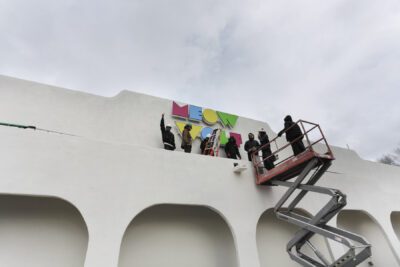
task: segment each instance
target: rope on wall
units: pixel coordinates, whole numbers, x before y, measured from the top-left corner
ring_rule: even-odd
[[[35,126],[29,125],[23,125],[19,124],[9,123],[0,122],[0,126],[11,127],[22,129],[31,129],[37,131],[41,131],[49,133],[53,133],[63,135],[65,135],[79,137],[79,136],[72,134],[56,131],[47,129],[39,128]]]

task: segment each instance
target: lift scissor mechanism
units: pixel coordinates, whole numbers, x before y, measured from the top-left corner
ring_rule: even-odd
[[[301,120],[295,123],[301,127],[304,134],[293,141],[279,148],[277,144],[277,137],[253,153],[253,163],[256,174],[256,184],[261,185],[283,186],[288,188],[273,210],[277,217],[300,228],[287,245],[287,251],[292,259],[303,266],[312,267],[352,267],[358,265],[371,256],[371,245],[362,236],[330,226],[327,223],[346,206],[346,195],[335,189],[315,185],[333,163],[334,157],[319,125]],[[320,210],[313,215],[306,216],[295,211],[297,206],[309,192],[328,196],[329,200]],[[343,255],[334,260],[330,260],[310,241],[315,234],[343,245],[347,250]],[[275,168],[267,171],[263,166],[264,161],[272,159],[277,154],[288,148],[295,142],[301,141],[304,137],[306,142],[305,151],[295,156],[290,156],[275,163]],[[258,156],[260,151],[274,142],[277,148],[272,154],[264,158]],[[312,137],[317,139],[314,141],[310,141]],[[310,249],[305,253],[306,247]]]

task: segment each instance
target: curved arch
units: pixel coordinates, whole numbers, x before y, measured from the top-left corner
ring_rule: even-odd
[[[397,266],[398,264],[396,257],[393,253],[392,248],[388,241],[387,237],[382,228],[378,222],[372,215],[367,212],[363,210],[342,210],[337,217],[337,223],[338,227],[355,233],[363,236],[369,241],[372,246],[372,256],[370,261],[366,261],[366,263],[371,262],[376,266]]]
[[[185,204],[173,202],[170,202],[166,203],[160,203],[149,205],[141,210],[128,221],[125,225],[124,230],[121,237],[121,243],[124,236],[128,228],[132,223],[133,219],[134,220],[144,212],[149,209],[160,206],[165,205],[169,205],[187,207],[187,206],[192,207],[206,208],[214,212],[224,220],[225,224],[227,224],[232,235],[234,239],[235,245],[235,249],[236,247],[236,238],[234,230],[232,226],[226,216],[218,209],[212,206],[211,206],[204,204]]]
[[[391,214],[391,221],[393,229],[398,239],[400,240],[400,212],[398,211],[393,211]]]
[[[55,266],[55,260],[58,267],[83,267],[84,265],[88,243],[88,230],[85,222],[81,214],[77,208],[69,202],[60,198],[52,197],[0,194],[0,255],[1,261],[4,266],[26,266],[27,262],[32,266],[36,266],[51,267]]]
[[[297,263],[291,260],[286,250],[287,243],[292,239],[299,228],[294,225],[278,219],[275,214],[273,208],[267,210],[261,215],[257,225],[257,241],[258,253],[261,267],[274,266],[298,267]],[[328,258],[332,258],[332,252],[326,239],[320,236],[314,236],[311,240],[312,243],[317,246],[320,251]],[[300,209],[296,209],[297,213],[307,216],[311,215],[304,210]],[[313,254],[310,250],[308,254]]]
[[[166,204],[158,204],[145,209],[136,216],[127,227],[122,240],[118,267],[137,266],[149,267],[158,266],[172,266],[181,267],[192,266],[197,267],[238,266],[234,239],[230,228],[222,216],[209,207],[201,206]]]

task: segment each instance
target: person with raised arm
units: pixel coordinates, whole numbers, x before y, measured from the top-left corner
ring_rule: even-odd
[[[170,124],[165,125],[164,118],[164,114],[162,114],[160,125],[162,136],[162,141],[164,145],[164,149],[168,150],[172,150],[172,151],[176,149],[174,134],[171,132],[171,128],[172,128]]]

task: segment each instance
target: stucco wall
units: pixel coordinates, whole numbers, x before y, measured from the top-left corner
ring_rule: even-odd
[[[60,199],[45,197],[39,197],[0,195],[0,266],[15,267],[82,267],[84,264],[88,242],[88,234],[86,225],[78,211],[70,204]]]
[[[399,240],[400,240],[400,212],[396,211],[393,211],[391,215],[391,220],[393,228]]]
[[[275,266],[295,267],[300,265],[291,260],[286,251],[286,245],[294,236],[298,229],[296,226],[286,223],[282,223],[282,221],[277,218],[272,209],[270,209],[263,214],[260,219],[257,226],[257,244],[261,267],[269,267],[273,262]],[[333,262],[331,251],[326,239],[316,235],[310,240],[313,245],[317,247],[320,252],[329,260]],[[304,246],[303,250],[307,255],[314,256],[313,252],[306,246]],[[302,211],[296,210],[297,213],[307,216],[309,215]]]
[[[390,246],[380,225],[372,218],[366,213],[361,211],[346,210],[338,213],[338,226],[349,231],[362,235],[374,245],[372,249],[373,251],[373,255],[370,260],[369,260],[359,265],[363,267],[371,266],[370,263],[374,264],[374,266],[395,266],[398,264]]]
[[[173,125],[175,121],[182,121],[172,117],[172,100],[168,100],[127,91],[123,91],[114,97],[109,98],[78,92],[7,77],[0,76],[0,121],[39,126],[37,127],[73,134],[95,140],[132,144],[161,148],[159,123],[161,118],[161,114],[165,113],[166,123]],[[221,123],[217,123],[213,128],[219,127],[229,131],[240,133],[245,141],[249,132],[255,133],[263,127],[270,133],[272,133],[270,129],[265,123],[245,118],[239,117],[235,128],[223,127]],[[197,138],[193,145],[193,151],[198,153],[201,139]],[[175,125],[173,129],[178,144],[181,139]],[[198,123],[192,122],[197,125],[208,126],[202,122]],[[177,151],[181,151],[180,145],[177,146]],[[242,145],[241,154],[245,155]],[[186,103],[194,105],[197,103]]]
[[[257,244],[257,225],[262,214],[274,206],[285,190],[279,187],[260,187],[255,185],[253,170],[247,161],[248,170],[240,174],[233,173],[233,160],[163,150],[160,140],[159,121],[161,113],[171,112],[171,101],[133,93],[125,92],[113,98],[100,97],[6,77],[0,77],[0,121],[29,124],[44,128],[75,134],[71,136],[5,127],[0,127],[0,156],[2,177],[0,181],[0,193],[15,195],[54,196],[67,200],[79,210],[88,227],[89,241],[84,267],[118,267],[121,244],[126,230],[134,217],[151,206],[162,204],[198,205],[209,207],[225,220],[233,236],[238,265],[242,267],[262,267]],[[385,263],[399,265],[400,245],[390,218],[391,212],[400,210],[400,196],[397,189],[400,185],[400,172],[398,168],[361,160],[354,151],[334,147],[336,159],[331,169],[335,173],[327,173],[321,180],[320,185],[341,189],[348,197],[347,209],[367,211],[382,228],[386,240],[393,253],[393,257]],[[243,118],[239,119],[236,131],[246,136],[247,132],[265,128],[274,136],[267,124]],[[317,201],[310,196],[300,207],[312,213],[321,208],[323,200]],[[278,266],[272,258],[270,266]],[[333,249],[334,254],[342,252]]]
[[[119,260],[119,267],[128,267],[132,266],[151,267],[166,266],[185,267],[189,266],[194,267],[234,267],[238,266],[233,236],[227,224],[220,215],[206,207],[182,205],[158,205],[147,209],[135,217],[125,232],[121,246],[121,250]]]

